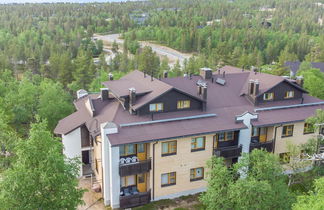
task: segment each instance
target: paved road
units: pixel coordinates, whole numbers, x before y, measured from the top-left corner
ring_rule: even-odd
[[[141,47],[148,46],[150,46],[154,52],[155,51],[160,57],[166,56],[169,60],[169,64],[172,66],[179,60],[180,65],[182,66],[184,62],[185,59],[189,59],[192,55],[192,54],[183,53],[168,47],[144,41],[140,41],[140,43]],[[111,45],[115,40],[117,44],[123,44],[124,40],[119,38],[120,34],[100,35],[94,34],[94,38],[101,40],[103,40],[105,44],[109,44]]]

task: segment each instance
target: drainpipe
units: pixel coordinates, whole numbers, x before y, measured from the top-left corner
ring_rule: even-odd
[[[159,142],[154,142],[153,145],[153,159],[152,164],[153,162],[152,173],[153,175],[152,180],[153,184],[152,182],[152,200],[156,199],[155,198],[155,145]]]
[[[275,126],[275,131],[274,135],[273,148],[272,153],[276,152],[275,151],[276,140],[277,132],[277,128],[282,127],[282,124],[278,126]]]

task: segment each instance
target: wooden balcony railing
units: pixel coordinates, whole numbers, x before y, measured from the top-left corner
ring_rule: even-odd
[[[151,169],[151,159],[147,159],[147,160],[140,161],[135,163],[124,164],[120,164],[119,169],[119,175],[122,176],[127,176],[139,174],[149,172]]]
[[[272,152],[273,150],[273,140],[265,142],[260,143],[262,142],[251,143],[250,146],[250,152],[254,149],[259,149],[263,148],[264,149],[268,152]]]
[[[120,196],[120,208],[124,209],[126,208],[130,208],[146,204],[150,202],[151,198],[151,192],[150,190],[147,192],[139,192],[141,193],[125,196]]]
[[[217,157],[231,158],[235,158],[241,156],[242,148],[241,144],[236,146],[224,147],[214,149],[214,155],[219,156]]]

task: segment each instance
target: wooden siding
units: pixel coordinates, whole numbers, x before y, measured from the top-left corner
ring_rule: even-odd
[[[140,108],[137,112],[137,114],[142,115],[154,113],[149,111],[149,104],[159,103],[163,103],[163,108],[164,108],[163,112],[182,111],[202,109],[202,102],[194,98],[181,93],[176,90],[172,90],[160,96],[149,103]],[[186,109],[177,109],[177,104],[178,100],[190,100],[190,108]]]
[[[284,81],[282,82],[271,89],[265,92],[266,93],[274,93],[274,98],[275,99],[269,101],[278,101],[286,100],[297,99],[302,97],[302,91],[301,91],[295,87]],[[263,100],[264,94],[262,94],[256,98],[256,104],[260,104],[270,102],[266,100]],[[285,93],[288,91],[294,91],[294,96],[293,98],[285,99]],[[260,85],[262,85],[261,83]]]

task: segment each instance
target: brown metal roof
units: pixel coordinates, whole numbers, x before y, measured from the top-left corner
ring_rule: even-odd
[[[149,141],[210,133],[221,131],[246,128],[244,124],[235,122],[235,116],[239,115],[247,111],[253,113],[256,108],[300,104],[302,100],[291,100],[275,102],[269,102],[256,107],[244,97],[241,94],[250,78],[257,79],[260,81],[260,88],[264,91],[283,81],[285,79],[277,76],[262,74],[256,74],[233,67],[226,66],[221,69],[220,75],[217,71],[213,75],[214,78],[221,77],[226,80],[225,86],[208,81],[207,108],[204,112],[200,110],[185,111],[162,113],[157,113],[153,115],[153,120],[158,120],[206,114],[217,114],[217,116],[208,118],[184,120],[146,125],[123,127],[118,126],[121,124],[148,121],[152,120],[150,115],[139,116],[131,114],[121,106],[117,99],[111,99],[107,101],[102,101],[98,99],[98,95],[91,95],[79,100],[75,104],[78,111],[60,121],[55,130],[55,133],[62,134],[66,134],[84,123],[92,134],[99,134],[98,129],[101,123],[108,122],[114,122],[118,127],[118,134],[113,134],[109,135],[109,139],[112,145]],[[173,88],[186,93],[194,97],[198,97],[196,83],[202,77],[198,76],[187,77],[167,78],[161,80],[153,79],[152,82],[150,76],[144,78],[143,73],[136,71],[122,78],[123,81],[119,84],[119,80],[106,82],[105,85],[117,94],[128,96],[128,88],[136,86],[142,94],[147,91],[143,96],[139,97],[135,106],[138,108]],[[257,126],[303,120],[312,115],[317,108],[324,108],[324,104],[319,106],[313,106],[280,110],[260,111],[258,120],[252,123]],[[90,96],[96,113],[93,119],[85,108],[85,100]],[[322,101],[313,97],[304,94],[304,99],[303,103],[309,103]],[[225,71],[225,78],[223,78],[223,71]],[[137,83],[131,83],[135,79]],[[130,82],[127,84],[125,80]]]

